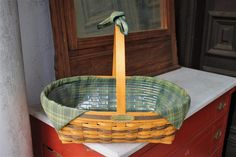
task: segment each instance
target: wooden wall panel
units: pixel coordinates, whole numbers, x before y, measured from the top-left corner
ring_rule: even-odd
[[[204,50],[202,55],[202,69],[208,71],[225,74],[225,75],[236,76],[236,13],[234,12],[213,11],[209,11],[208,33],[206,35],[206,41]]]
[[[207,71],[236,77],[236,16],[236,0],[207,0],[205,3],[205,8],[204,15],[205,13],[203,28],[203,35],[201,49],[201,57],[200,68]],[[232,101],[231,106],[227,132],[228,136],[226,138],[224,152],[224,156],[228,157],[235,156],[236,152],[235,146],[236,140],[234,132],[235,125],[235,121],[232,120],[232,117],[235,117],[236,113],[234,109],[233,109],[235,105],[235,101]],[[233,100],[235,99],[236,95],[233,95]]]
[[[113,35],[108,35],[84,38],[78,38],[76,33],[75,10],[73,0],[50,0],[51,14],[56,53],[55,58],[55,65],[56,77],[57,79],[70,76],[81,75],[111,75],[112,63]],[[141,75],[152,76],[179,68],[176,49],[176,47],[174,5],[174,0],[160,0],[160,6],[162,6],[161,10],[163,11],[161,15],[162,19],[162,29],[150,30],[130,33],[126,38],[126,70],[128,75]]]

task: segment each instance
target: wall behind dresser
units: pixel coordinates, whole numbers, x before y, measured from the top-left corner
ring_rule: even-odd
[[[18,5],[20,24],[23,57],[24,61],[24,67],[27,91],[28,104],[39,104],[40,102],[39,96],[42,89],[46,85],[54,79],[54,52],[53,39],[52,35],[50,13],[49,4],[48,0],[18,0]]]

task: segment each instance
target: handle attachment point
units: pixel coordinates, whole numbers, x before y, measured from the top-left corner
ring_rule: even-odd
[[[99,29],[101,29],[108,26],[113,25],[111,24],[115,23],[115,25],[119,26],[121,33],[124,33],[122,34],[127,35],[128,33],[128,26],[125,20],[125,16],[124,12],[119,11],[116,11],[112,12],[110,16],[103,21],[98,24],[97,27]]]

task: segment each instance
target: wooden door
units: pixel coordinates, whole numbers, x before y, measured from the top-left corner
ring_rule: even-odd
[[[204,25],[204,30],[202,47],[201,62],[201,69],[212,72],[233,76],[236,76],[236,6],[236,0],[208,0],[206,4],[205,20]]]
[[[231,76],[236,76],[236,6],[236,1],[234,0],[176,0],[175,6],[176,14],[176,26],[177,42],[179,61],[180,65],[200,69],[207,71],[214,72]]]
[[[179,61],[180,65],[182,65],[207,71],[231,76],[236,77],[236,1],[234,0],[176,0],[175,6],[176,14],[176,26],[177,42]],[[236,147],[235,143],[236,135],[236,116],[235,101],[231,103],[230,115],[228,125],[228,135],[226,143],[228,143],[226,151],[226,156],[233,156],[229,154],[236,154]],[[236,96],[234,93],[233,100],[236,100]]]
[[[202,45],[202,49],[200,67],[203,70],[217,73],[236,77],[236,0],[207,0],[206,3],[204,27]],[[235,123],[236,119],[234,119],[231,126],[228,126],[230,133],[226,141],[230,141],[227,146],[226,156],[230,156],[231,152],[236,152],[236,148],[235,141],[233,143],[231,139],[236,139],[235,128],[236,128]],[[231,115],[236,113],[231,110]],[[235,105],[232,103],[231,108]]]

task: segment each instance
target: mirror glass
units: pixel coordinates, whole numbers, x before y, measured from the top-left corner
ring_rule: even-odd
[[[76,15],[76,21],[77,37],[82,38],[107,35],[113,34],[113,27],[107,27],[97,31],[97,24],[107,18],[114,11],[121,11],[125,12],[126,20],[128,24],[129,28],[129,32],[136,32],[155,29],[161,29],[161,23],[160,0],[74,0],[75,11]]]

